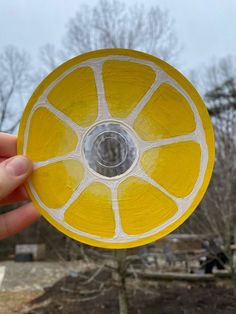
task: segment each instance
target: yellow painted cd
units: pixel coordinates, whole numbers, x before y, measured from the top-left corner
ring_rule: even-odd
[[[212,126],[206,107],[197,92],[188,80],[175,69],[162,60],[141,52],[123,49],[106,49],[83,54],[61,65],[48,76],[37,88],[28,102],[20,124],[18,144],[18,153],[27,155],[34,163],[34,172],[25,186],[33,202],[47,220],[59,230],[72,238],[90,245],[107,248],[127,248],[142,245],[161,238],[175,229],[187,219],[201,200],[209,183],[214,161],[214,139]]]

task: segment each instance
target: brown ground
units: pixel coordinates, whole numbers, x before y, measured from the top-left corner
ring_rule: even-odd
[[[144,291],[147,291],[147,286],[141,285],[142,288],[138,290],[134,288],[129,288],[129,296],[130,314],[214,314],[236,314],[236,301],[231,288],[221,287],[217,287],[212,284],[177,285],[173,283],[166,285],[162,285],[148,290],[152,292],[145,295]],[[16,313],[39,314],[118,314],[118,301],[117,297],[118,293],[116,288],[110,288],[111,277],[110,273],[104,271],[97,276],[92,282],[87,279],[94,273],[80,274],[76,277],[70,276],[65,277],[49,288],[41,295],[25,305],[22,310]],[[103,287],[103,293],[97,293]],[[101,287],[101,282],[105,283]],[[129,282],[129,285],[133,283]]]
[[[38,297],[41,293],[40,291],[24,291],[19,292],[10,291],[12,292],[6,291],[2,292],[1,290],[0,292],[0,314],[18,314],[25,304]]]
[[[0,264],[6,266],[6,273],[0,291],[0,314],[105,314],[118,314],[118,292],[116,287],[111,288],[112,277],[110,272],[104,270],[97,274],[97,266],[86,263],[49,263],[45,262],[23,263],[5,262]],[[228,282],[220,280],[221,287],[217,287],[215,283],[194,283],[189,284],[178,282],[159,283],[155,282],[147,282],[130,279],[128,280],[129,291],[130,314],[225,314],[236,314],[236,300],[233,295],[233,291],[229,286]]]

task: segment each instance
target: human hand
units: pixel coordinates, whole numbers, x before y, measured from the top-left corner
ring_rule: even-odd
[[[32,162],[27,158],[23,156],[16,156],[17,152],[17,140],[16,136],[0,133],[0,206],[17,202],[28,200],[28,196],[22,184],[32,172]],[[39,213],[32,203],[28,203],[10,212],[0,215],[0,240],[15,234],[25,228],[39,218],[40,214]]]

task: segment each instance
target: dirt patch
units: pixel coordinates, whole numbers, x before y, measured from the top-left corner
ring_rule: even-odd
[[[83,314],[102,314],[106,313],[113,314],[118,314],[118,292],[116,287],[111,287],[112,276],[110,272],[102,271],[92,280],[94,273],[78,274],[75,273],[74,276],[67,276],[63,278],[37,298],[28,304],[20,313],[35,314],[74,314],[78,313]],[[231,288],[223,287],[216,287],[211,284],[177,285],[173,283],[170,285],[162,285],[155,288],[152,287],[151,293],[147,293],[146,287],[142,289],[133,289],[129,288],[129,300],[130,314],[205,314],[234,314],[236,311],[236,301]]]
[[[37,291],[29,292],[31,291],[15,292],[11,292],[7,291],[9,292],[0,292],[0,314],[11,314],[20,313],[20,312],[24,306],[26,304],[30,302],[39,296],[42,292],[41,291]]]
[[[18,263],[11,261],[6,261],[4,262],[0,262],[0,267],[5,268],[4,277],[1,284],[0,289],[1,292],[7,291],[11,292],[34,291],[43,290],[45,287],[54,285],[58,281],[62,278],[66,276],[71,272],[77,271],[78,272],[82,272],[95,267],[92,263],[86,263],[82,261],[66,262],[36,262]]]

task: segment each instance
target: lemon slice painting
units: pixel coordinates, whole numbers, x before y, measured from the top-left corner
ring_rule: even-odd
[[[174,230],[188,218],[200,202],[207,188],[212,172],[214,160],[214,139],[212,126],[206,107],[197,92],[188,80],[174,68],[158,58],[141,52],[124,49],[105,49],[84,54],[68,61],[57,68],[39,85],[28,102],[20,124],[18,143],[18,153],[28,156],[34,162],[34,172],[26,184],[26,188],[33,202],[45,218],[60,231],[74,239],[90,245],[106,248],[128,248],[146,244],[162,237]]]

